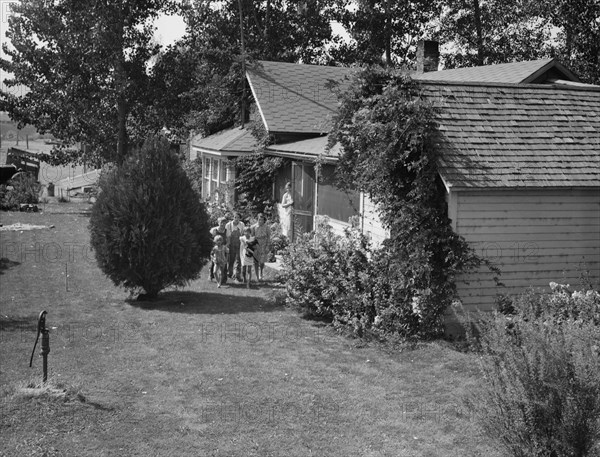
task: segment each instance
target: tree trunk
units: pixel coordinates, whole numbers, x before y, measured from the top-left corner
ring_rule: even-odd
[[[246,93],[245,75],[246,71],[245,63],[246,59],[245,51],[244,36],[243,19],[243,15],[242,0],[238,0],[240,27],[241,56],[242,70],[241,80],[242,82],[242,88],[241,111],[241,128],[244,128],[246,115],[245,111]]]
[[[117,153],[116,162],[121,165],[126,159],[128,152],[128,139],[127,128],[128,106],[127,100],[128,80],[125,69],[124,43],[125,23],[123,16],[123,11],[119,9],[117,21],[115,21],[114,30],[115,46],[114,50],[115,66],[115,87],[117,95]]]
[[[477,62],[478,66],[482,66],[484,63],[484,55],[483,42],[482,31],[481,16],[479,0],[473,0],[474,14],[475,26],[477,38]]]
[[[391,16],[389,8],[389,0],[385,0],[385,50],[386,66],[391,68]]]
[[[117,151],[117,163],[122,164],[127,156],[128,152],[127,116],[128,114],[127,105],[124,95],[120,94],[117,104],[118,116],[118,128]]]

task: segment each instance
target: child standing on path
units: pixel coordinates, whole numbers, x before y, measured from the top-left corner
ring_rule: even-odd
[[[252,229],[249,227],[245,229],[245,235],[240,238],[240,255],[242,259],[242,273],[247,288],[250,287],[252,272],[253,267],[257,269],[257,261],[255,257],[255,252],[258,245],[258,242],[252,233]]]
[[[211,252],[211,260],[213,263],[213,273],[215,278],[217,282],[217,287],[220,288],[223,281],[226,275],[227,262],[227,258],[228,248],[224,244],[224,238],[220,235],[216,235],[214,239],[215,244]]]
[[[223,244],[225,244],[227,239],[227,234],[226,225],[227,219],[224,217],[220,217],[218,220],[218,226],[214,227],[210,229],[210,233],[214,239],[217,235],[222,236],[223,240]],[[214,263],[211,263],[211,266],[209,275],[209,279],[212,281],[214,278]],[[222,283],[226,283],[227,278],[226,273],[222,279]],[[225,268],[225,272],[227,272],[227,268]],[[227,257],[226,262],[227,264]]]
[[[234,215],[233,220],[226,224],[227,240],[227,244],[229,248],[229,257],[228,274],[230,278],[235,277],[239,281],[241,280],[240,275],[241,268],[240,249],[240,237],[244,234],[245,226],[243,222],[242,223],[240,214],[236,212]]]

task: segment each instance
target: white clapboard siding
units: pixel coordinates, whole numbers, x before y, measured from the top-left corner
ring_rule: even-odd
[[[334,233],[343,237],[345,229],[350,227],[350,224],[342,222],[338,220],[330,218],[328,222],[328,223],[332,228]],[[315,216],[318,217],[320,216]]]
[[[79,175],[60,180],[55,183],[55,194],[60,197],[64,194],[68,195],[71,191],[83,191],[97,184],[101,171],[99,168]]]
[[[600,193],[598,189],[582,190],[530,190],[521,189],[506,191],[463,191],[453,193],[457,203],[456,216],[456,231],[466,239],[480,256],[485,257],[501,270],[500,281],[505,286],[497,286],[491,273],[484,267],[459,277],[457,283],[458,292],[462,302],[469,308],[492,309],[499,294],[518,294],[530,287],[548,289],[549,282],[568,283],[574,288],[581,287],[583,277],[597,287],[600,283]]]
[[[368,197],[361,193],[361,208],[360,212],[362,216],[362,229],[364,234],[370,237],[373,246],[379,246],[385,239],[389,238],[389,231],[383,228],[376,206]]]
[[[389,237],[389,231],[383,228],[375,205],[366,197],[361,194],[361,200],[360,211],[361,219],[359,225],[362,229],[363,233],[369,237],[374,247],[380,246],[383,241]],[[330,225],[335,233],[342,236],[344,234],[344,230],[350,227],[349,223],[340,221],[331,217],[327,217],[328,225]],[[315,218],[315,225],[319,217],[322,217],[317,215]]]

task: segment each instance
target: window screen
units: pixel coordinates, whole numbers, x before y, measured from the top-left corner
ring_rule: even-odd
[[[218,169],[219,161],[216,159],[212,159],[211,167],[212,179],[213,181],[217,181],[218,179]]]
[[[209,178],[210,176],[210,158],[206,158],[205,156],[203,165],[204,175],[205,178]]]
[[[359,192],[345,192],[335,187],[334,166],[330,165],[323,165],[321,168],[320,180],[318,186],[318,207],[317,214],[321,215],[325,215],[342,222],[347,223],[350,217],[358,214],[360,206],[359,196]]]
[[[221,160],[220,163],[220,180],[221,184],[225,184],[226,182],[227,166],[227,162],[223,160]]]

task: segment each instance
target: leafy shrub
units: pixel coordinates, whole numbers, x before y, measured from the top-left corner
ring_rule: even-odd
[[[407,263],[393,257],[390,247],[373,250],[365,236],[356,230],[348,229],[343,236],[336,235],[328,224],[320,223],[313,234],[305,234],[289,247],[283,258],[284,273],[287,289],[287,303],[302,310],[305,315],[330,319],[336,324],[349,328],[359,337],[367,333],[404,338],[429,338],[440,335],[443,330],[443,314],[452,296],[451,286],[444,284],[437,288],[422,287],[423,283],[412,275],[410,268],[402,267]]]
[[[289,246],[283,257],[284,276],[286,283],[288,304],[298,307],[308,316],[326,318],[335,318],[344,315],[345,301],[349,292],[348,287],[355,272],[351,272],[351,265],[361,263],[366,269],[366,259],[364,250],[362,250],[357,237],[352,237],[349,232],[345,237],[337,236],[327,223],[319,223],[314,233],[303,234],[301,238]],[[364,262],[357,262],[357,258],[364,258]]]
[[[283,234],[280,223],[271,221],[272,222],[270,226],[271,232],[271,238],[270,242],[271,248],[273,254],[282,254],[289,245],[289,240]]]
[[[20,204],[35,204],[39,203],[39,197],[41,190],[41,185],[34,176],[28,173],[20,173],[11,179],[8,186],[4,185],[0,186],[0,209],[5,210],[13,210],[18,209]]]
[[[132,154],[124,164],[102,174],[99,184],[101,190],[93,207],[90,224],[92,245],[100,268],[116,284],[133,291],[144,290],[149,298],[155,297],[159,291],[170,286],[183,286],[190,280],[197,278],[201,269],[207,261],[211,246],[207,213],[192,187],[175,154],[169,151],[169,142],[154,138],[146,141],[141,149]]]
[[[597,319],[600,311],[600,295],[597,291],[569,292],[567,287],[554,284],[552,294],[539,294],[532,291],[514,300],[515,313],[507,316],[497,313],[484,318],[477,326],[480,336],[477,344],[482,352],[481,365],[484,376],[484,386],[468,400],[477,419],[489,436],[495,439],[514,457],[571,456],[591,456],[600,454],[600,326]]]

